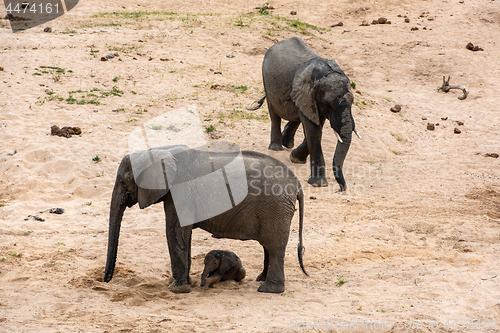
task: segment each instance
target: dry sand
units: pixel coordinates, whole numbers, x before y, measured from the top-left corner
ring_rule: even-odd
[[[0,20],[0,146],[0,332],[290,332],[308,322],[323,321],[314,331],[387,331],[387,321],[395,326],[420,322],[424,327],[407,330],[414,332],[462,332],[460,319],[475,320],[467,332],[483,331],[496,320],[496,332],[500,332],[500,167],[500,159],[485,155],[500,152],[500,44],[500,4],[498,0],[356,1],[271,1],[272,16],[254,14],[263,3],[256,1],[109,1],[87,0],[56,21],[13,35],[6,20]],[[285,260],[286,292],[278,295],[258,293],[255,279],[263,265],[263,250],[255,241],[218,240],[197,229],[193,234],[191,277],[196,285],[189,294],[173,294],[166,288],[170,272],[162,205],[127,210],[123,221],[115,276],[110,283],[101,283],[106,257],[109,205],[118,163],[128,151],[127,135],[147,120],[187,105],[195,105],[205,125],[217,128],[207,139],[234,142],[243,148],[267,153],[294,167],[306,191],[304,240],[306,249],[304,259],[309,278],[300,271],[296,254],[298,219],[295,215]],[[324,57],[335,59],[356,85],[353,115],[363,139],[354,140],[344,166],[350,191],[341,195],[330,170],[335,141],[334,135],[326,129],[323,142],[330,180],[329,188],[313,188],[307,184],[308,168],[290,163],[288,151],[268,152],[270,123],[266,116],[267,107],[250,114],[244,108],[263,95],[261,64],[265,51],[277,41],[297,35]],[[248,274],[242,282],[224,282],[207,291],[199,288],[204,255],[212,249],[230,249],[239,255]],[[469,90],[468,99],[459,100],[460,91],[437,92],[445,75]],[[83,134],[69,138],[50,135],[51,125],[80,127]],[[125,12],[162,10],[176,14],[121,15]],[[301,30],[277,16],[315,25]],[[360,26],[384,16],[393,24]],[[359,327],[335,328],[334,323],[359,321]],[[68,96],[87,99],[87,105],[68,104]],[[469,41],[485,49],[474,53],[464,48]],[[384,322],[384,328],[362,325],[363,321]],[[63,215],[51,214],[45,210],[56,207],[65,208]],[[103,62],[100,58],[115,51],[119,57]],[[399,114],[389,111],[396,104],[403,106]],[[427,130],[428,121],[437,125],[434,131]],[[65,69],[63,74],[42,65]],[[99,97],[115,88],[115,95]],[[52,27],[53,33],[43,33],[45,26]],[[46,221],[37,221],[28,215],[37,215]],[[439,320],[439,329],[427,324]],[[88,104],[93,98],[102,104]],[[343,21],[342,27],[329,27]]]

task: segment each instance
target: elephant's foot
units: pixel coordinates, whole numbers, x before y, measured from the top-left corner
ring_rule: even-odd
[[[169,286],[169,290],[174,293],[189,293],[191,290],[191,286],[187,283],[182,284],[178,284],[174,282]]]
[[[174,281],[175,281],[173,276],[172,276],[168,279],[167,284],[169,284],[170,285],[174,283]],[[188,282],[190,285],[194,283],[193,282],[190,276],[188,278]]]
[[[294,147],[294,139],[293,137],[289,138],[287,138],[284,136],[283,135],[282,144],[283,146],[290,149]]]
[[[281,143],[275,143],[271,142],[268,148],[270,150],[276,151],[280,151],[284,150]]]
[[[307,160],[307,158],[302,160],[303,159],[301,159],[294,157],[291,153],[290,155],[290,159],[292,163],[303,164],[305,164]]]
[[[326,187],[328,186],[328,182],[325,177],[310,177],[308,181],[309,184],[315,187]]]
[[[285,291],[285,287],[284,283],[277,283],[267,280],[258,288],[258,292],[273,293],[282,293]]]
[[[264,272],[264,271],[260,273],[256,279],[256,281],[265,281],[267,277],[267,272]]]

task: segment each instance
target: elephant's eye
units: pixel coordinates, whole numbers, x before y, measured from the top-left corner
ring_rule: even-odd
[[[120,184],[123,185],[125,185],[125,182],[122,180],[120,180]]]

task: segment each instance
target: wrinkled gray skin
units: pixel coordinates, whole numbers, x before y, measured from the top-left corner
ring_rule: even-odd
[[[311,176],[307,182],[314,186],[328,186],[325,169],[325,164],[321,144],[322,130],[325,120],[329,120],[331,128],[339,134],[343,142],[338,141],[333,160],[333,170],[335,178],[343,192],[346,188],[342,167],[351,142],[352,132],[356,129],[351,112],[351,107],[354,98],[350,89],[350,81],[334,60],[328,60],[321,57],[296,36],[279,42],[268,49],[263,60],[262,71],[265,95],[262,99],[256,102],[257,106],[249,109],[254,111],[262,105],[266,96],[271,122],[271,142],[269,146],[270,150],[283,150],[283,146],[287,148],[294,148],[294,136],[298,126],[302,123],[305,136],[304,141],[291,152],[290,158],[293,163],[306,163],[306,157],[310,155]],[[281,119],[289,120],[281,133]]]
[[[239,257],[233,251],[213,250],[205,255],[204,266],[204,270],[201,276],[201,287],[212,288],[214,284],[220,281],[234,280],[239,283],[246,275],[246,272]]]
[[[264,268],[256,280],[265,282],[257,289],[261,292],[280,293],[284,291],[284,257],[296,200],[299,200],[299,235],[298,254],[300,266],[307,276],[302,260],[302,237],[304,202],[303,192],[299,181],[288,167],[272,157],[252,151],[242,151],[248,183],[248,194],[241,202],[231,209],[215,217],[181,228],[170,190],[151,190],[138,187],[134,178],[130,155],[124,157],[118,169],[110,206],[107,261],[105,271],[104,281],[109,282],[112,278],[116,260],[120,226],[125,209],[139,203],[139,207],[143,209],[158,202],[163,202],[166,220],[166,233],[171,263],[173,282],[169,288],[172,292],[179,293],[190,292],[189,277],[191,262],[191,236],[193,228],[201,228],[220,238],[258,241],[264,247]],[[207,153],[190,149],[176,155],[176,179],[191,179],[192,175],[200,176],[199,165],[206,164]],[[212,162],[223,166],[235,156],[227,153],[212,153]],[[287,190],[276,195],[269,193],[274,183]],[[139,175],[139,179],[150,177],[148,167]],[[204,200],[194,190],[189,195],[196,200]],[[168,165],[164,165],[166,174],[173,175]],[[133,154],[148,154],[147,150]],[[272,170],[281,171],[273,174]]]

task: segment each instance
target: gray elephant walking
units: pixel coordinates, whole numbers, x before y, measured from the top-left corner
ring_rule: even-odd
[[[298,126],[302,123],[305,137],[304,141],[290,153],[291,162],[305,164],[308,155],[310,155],[311,176],[307,182],[314,186],[329,186],[326,178],[325,163],[321,146],[322,128],[327,118],[337,137],[338,141],[333,160],[333,170],[335,178],[339,184],[342,191],[346,190],[346,184],[343,174],[343,164],[350,146],[353,130],[359,137],[351,112],[351,107],[354,97],[350,89],[350,80],[334,60],[328,60],[321,57],[296,36],[277,43],[268,49],[263,60],[262,71],[265,95],[262,99],[256,101],[257,105],[249,110],[255,110],[262,106],[266,97],[271,121],[271,142],[269,146],[269,150],[282,150],[284,145],[287,148],[294,148],[294,137]],[[281,119],[289,120],[281,133]]]
[[[171,146],[140,151],[124,157],[118,169],[110,206],[107,260],[105,269],[104,282],[110,282],[115,266],[121,222],[125,209],[139,203],[140,210],[159,202],[164,204],[167,242],[170,255],[173,281],[169,289],[175,293],[190,292],[189,275],[191,263],[191,236],[193,228],[201,228],[220,238],[227,238],[258,241],[264,247],[264,268],[256,280],[265,282],[257,289],[261,292],[281,293],[285,290],[284,258],[296,201],[299,200],[299,233],[298,256],[300,266],[307,276],[302,260],[302,238],[304,203],[304,195],[299,181],[288,167],[272,157],[252,151],[242,151],[237,153],[213,152],[190,149],[185,146]],[[217,178],[223,181],[218,183],[211,181]],[[243,168],[238,169],[239,162]]]

